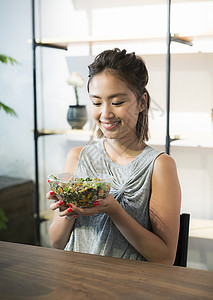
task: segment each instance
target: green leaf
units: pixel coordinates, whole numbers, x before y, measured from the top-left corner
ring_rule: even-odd
[[[0,54],[0,60],[1,62],[6,64],[11,63],[11,65],[18,64],[19,64],[19,62],[13,58],[12,57]]]
[[[1,102],[0,103],[0,110],[3,109],[6,113],[11,115],[12,116],[18,117],[17,116],[17,115],[15,111],[11,108],[7,106]]]
[[[52,174],[49,176],[51,177],[55,180],[58,180],[58,178]]]
[[[12,57],[1,54],[0,55],[0,62],[7,64],[10,63],[11,65],[18,64],[20,63],[13,58]],[[6,113],[11,115],[12,116],[18,117],[17,116],[17,115],[15,111],[11,108],[7,106],[1,102],[0,103],[0,110],[3,109]]]
[[[0,229],[6,229],[7,228],[6,223],[7,221],[8,223],[8,220],[4,213],[4,212],[0,207]]]
[[[89,177],[88,177],[84,180],[87,181],[91,181],[93,180]]]

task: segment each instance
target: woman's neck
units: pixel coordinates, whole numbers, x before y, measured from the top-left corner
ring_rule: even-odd
[[[124,142],[112,139],[106,139],[104,143],[105,149],[109,157],[115,162],[122,165],[126,164],[132,161],[133,160],[142,152],[146,145],[144,142],[140,143],[139,143],[137,139],[131,140],[133,141]]]

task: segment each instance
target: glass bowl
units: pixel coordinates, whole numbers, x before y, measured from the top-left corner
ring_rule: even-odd
[[[78,176],[72,173],[61,173],[57,174],[50,174],[48,177],[48,182],[51,188],[59,200],[63,200],[65,205],[69,203],[76,205],[78,207],[93,207],[96,200],[101,198],[105,198],[108,194],[110,190],[111,183],[112,177],[108,175],[102,175],[104,174],[99,175],[95,178],[88,177],[84,176]]]

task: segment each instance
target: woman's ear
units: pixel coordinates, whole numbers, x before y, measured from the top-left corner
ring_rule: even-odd
[[[139,112],[142,112],[147,106],[147,98],[148,100],[147,94],[148,93],[144,92],[139,102]]]

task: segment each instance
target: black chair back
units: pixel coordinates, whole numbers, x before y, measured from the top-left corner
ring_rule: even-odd
[[[180,226],[178,243],[175,261],[174,264],[175,266],[179,266],[186,267],[187,265],[188,248],[189,230],[190,214],[184,213],[180,215]]]

